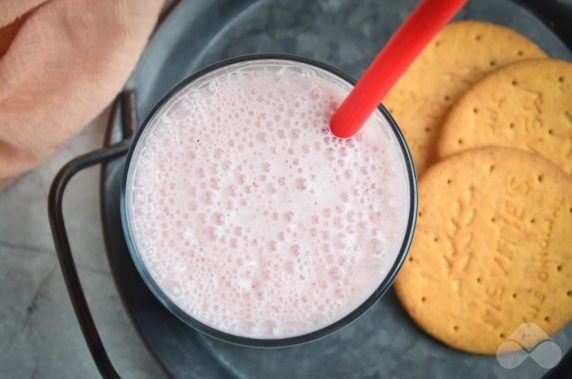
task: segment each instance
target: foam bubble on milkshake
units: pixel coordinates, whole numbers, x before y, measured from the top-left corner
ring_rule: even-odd
[[[131,163],[127,186],[128,219],[139,255],[154,281],[179,308],[203,323],[227,333],[254,338],[282,338],[304,334],[324,327],[344,317],[370,296],[380,284],[393,264],[403,241],[410,203],[406,169],[399,145],[387,122],[377,113],[355,137],[347,140],[336,139],[329,131],[329,120],[349,90],[345,83],[322,70],[299,64],[251,61],[216,71],[184,87],[150,122],[139,141]]]

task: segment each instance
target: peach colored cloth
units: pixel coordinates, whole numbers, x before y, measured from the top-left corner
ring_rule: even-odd
[[[135,65],[156,22],[163,0],[0,0],[0,189],[19,175],[43,163],[61,146],[107,106],[122,87]]]

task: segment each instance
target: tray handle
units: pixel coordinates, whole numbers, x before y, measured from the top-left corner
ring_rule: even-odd
[[[99,371],[104,378],[115,379],[120,377],[111,362],[101,340],[85,297],[73,257],[65,225],[62,207],[65,190],[69,182],[76,174],[85,169],[96,165],[108,162],[125,154],[129,147],[129,139],[137,122],[134,109],[134,94],[130,90],[120,94],[116,99],[109,119],[109,123],[114,121],[117,112],[121,107],[123,130],[123,141],[119,143],[93,151],[78,157],[69,162],[59,171],[51,185],[48,197],[48,214],[56,251],[66,286],[77,318],[89,349]]]

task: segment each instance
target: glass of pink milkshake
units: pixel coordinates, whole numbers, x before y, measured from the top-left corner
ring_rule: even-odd
[[[320,63],[296,57],[280,55],[256,55],[228,60],[206,68],[186,79],[161,100],[136,134],[127,158],[122,184],[121,207],[123,225],[131,255],[145,283],[166,308],[189,325],[206,334],[230,342],[253,346],[284,346],[307,342],[326,335],[352,322],[376,302],[390,287],[406,256],[413,234],[417,203],[416,179],[409,151],[395,122],[382,105],[355,137],[345,140],[334,137],[329,130],[329,119],[352,87],[352,80],[345,75]]]

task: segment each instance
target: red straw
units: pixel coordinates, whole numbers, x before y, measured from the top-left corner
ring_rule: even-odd
[[[467,0],[422,0],[409,17],[402,25],[374,60],[332,118],[330,122],[331,130],[337,137],[348,138],[354,135],[360,129],[394,85],[415,59],[437,34],[463,6]]]

